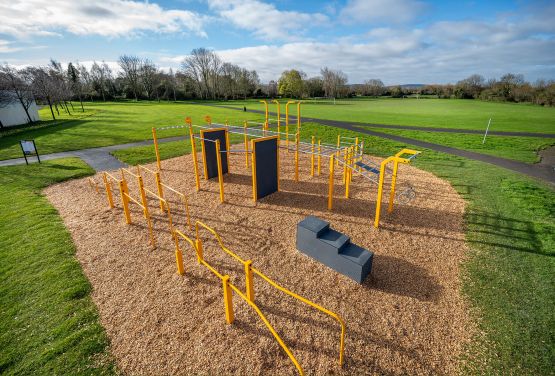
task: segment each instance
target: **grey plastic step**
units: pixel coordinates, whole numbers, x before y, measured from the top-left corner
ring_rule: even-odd
[[[297,230],[296,245],[298,250],[331,268],[349,277],[359,283],[362,283],[367,276],[371,272],[373,253],[361,247],[351,243],[349,237],[339,232],[329,228],[329,223],[321,220],[315,217],[307,217],[297,225]]]

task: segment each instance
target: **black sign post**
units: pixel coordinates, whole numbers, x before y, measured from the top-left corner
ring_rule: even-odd
[[[29,163],[27,157],[28,156],[36,156],[38,160],[39,163],[41,163],[39,154],[35,144],[34,140],[20,140],[20,144],[27,166]]]

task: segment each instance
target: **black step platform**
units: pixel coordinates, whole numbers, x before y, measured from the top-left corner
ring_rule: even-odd
[[[309,216],[297,224],[296,246],[298,250],[331,268],[338,272],[347,276],[361,284],[367,276],[371,272],[373,253],[363,248],[351,243],[349,237],[330,228],[329,223],[313,216]]]

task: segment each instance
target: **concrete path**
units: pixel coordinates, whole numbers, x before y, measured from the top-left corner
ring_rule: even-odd
[[[473,152],[415,139],[384,133],[369,129],[372,125],[363,123],[338,121],[314,118],[302,117],[302,122],[313,122],[325,125],[349,130],[388,139],[429,149],[491,164],[533,177],[541,179],[550,183],[555,184],[555,166],[547,163],[529,164],[504,158]],[[525,132],[502,132],[502,135],[511,136],[524,136],[537,137],[538,134]],[[477,133],[475,132],[467,132],[456,129],[446,128],[439,128],[450,133]],[[256,110],[247,110],[247,112],[260,114],[264,114],[264,111]],[[228,106],[217,106],[242,111],[244,109]],[[555,135],[541,134],[544,138],[555,138]],[[420,129],[431,131],[438,128],[432,128],[420,127]],[[296,116],[290,116],[290,119],[296,121]],[[489,132],[489,134],[494,134],[499,135],[500,131],[495,133]],[[277,114],[270,112],[270,115],[277,116]],[[415,127],[407,127],[410,129],[418,129]],[[393,127],[402,127],[400,126],[390,126]],[[216,106],[214,105],[206,104],[210,106]]]
[[[128,166],[111,155],[110,152],[131,147],[140,146],[152,145],[152,140],[146,140],[137,142],[93,148],[55,153],[40,155],[41,161],[71,157],[76,157],[80,158],[94,169],[98,171],[112,170]],[[4,160],[0,161],[0,166],[5,166],[25,164],[25,158],[17,158],[15,159]],[[158,139],[158,142],[161,143],[173,141],[184,140],[184,137],[171,137]],[[31,156],[28,160],[32,163],[36,162],[36,158]]]

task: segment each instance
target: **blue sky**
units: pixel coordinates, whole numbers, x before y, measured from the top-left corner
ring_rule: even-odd
[[[93,2],[80,2],[72,0],[0,0],[0,62],[20,66],[45,64],[52,58],[66,63],[71,61],[89,65],[94,61],[105,61],[116,70],[118,55],[133,54],[150,59],[163,69],[178,69],[182,60],[193,48],[204,47],[214,49],[224,60],[258,71],[263,82],[278,78],[283,69],[301,69],[310,76],[318,75],[320,68],[326,66],[344,71],[352,84],[379,77],[387,84],[408,83],[438,83],[455,82],[476,72],[488,78],[498,77],[507,72],[522,73],[530,82],[540,78],[555,79],[555,1],[455,1],[391,0],[268,1],[256,0],[174,0],[160,1],[100,0]]]

